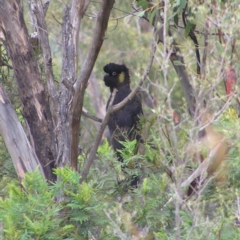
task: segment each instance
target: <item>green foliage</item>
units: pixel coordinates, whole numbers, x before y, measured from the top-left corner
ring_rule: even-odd
[[[80,184],[80,174],[67,167],[55,169],[59,181],[49,186],[37,172],[27,174],[21,185],[17,182],[12,164],[2,141],[0,147],[0,226],[3,222],[4,239],[131,239],[138,234],[145,240],[152,235],[157,239],[176,239],[176,221],[180,222],[179,230],[181,239],[239,239],[239,206],[240,168],[239,119],[235,110],[229,108],[221,114],[222,108],[228,106],[223,85],[220,81],[222,77],[222,69],[231,62],[239,74],[239,59],[235,57],[231,45],[235,45],[237,53],[240,49],[238,40],[239,24],[239,11],[228,11],[237,7],[238,1],[217,1],[217,6],[212,9],[200,1],[188,1],[187,10],[187,24],[185,29],[181,20],[183,10],[186,6],[187,0],[172,0],[167,7],[167,25],[174,35],[169,38],[176,38],[185,62],[177,60],[172,63],[176,66],[185,66],[192,85],[196,89],[197,105],[207,102],[207,107],[221,113],[213,119],[215,128],[224,134],[231,148],[225,164],[228,171],[229,181],[222,183],[212,180],[205,185],[200,194],[188,199],[180,199],[180,185],[200,163],[194,161],[194,150],[191,144],[196,142],[198,129],[196,123],[190,119],[183,93],[180,87],[179,81],[168,60],[162,58],[167,54],[163,53],[161,44],[159,44],[154,63],[143,89],[155,102],[154,106],[147,107],[144,95],[143,102],[145,108],[144,131],[145,143],[140,145],[139,154],[135,153],[136,141],[123,142],[125,149],[120,151],[125,161],[121,164],[116,158],[114,152],[106,139],[99,148],[97,155],[86,181]],[[162,10],[157,1],[150,2],[141,0],[136,3],[141,10],[122,19],[122,14],[132,11],[128,2],[117,1],[106,34],[104,43],[95,65],[94,73],[99,81],[93,81],[105,103],[109,95],[102,82],[103,74],[102,67],[109,62],[125,63],[130,69],[132,85],[136,85],[147,64],[152,33],[151,26],[148,31],[142,32],[138,17],[148,17],[150,26],[158,12]],[[57,1],[51,3],[46,17],[53,57],[55,79],[58,83],[61,73],[61,47],[58,36],[61,26],[54,18],[61,19],[63,10]],[[210,19],[207,51],[206,79],[197,79],[195,71],[196,62],[194,45],[187,37],[191,30],[198,30],[197,35],[201,57],[203,56],[205,31],[206,21]],[[87,13],[82,20],[79,49],[82,60],[86,54],[93,32],[92,28],[99,3],[91,2]],[[0,79],[8,92],[22,124],[24,124],[12,71],[4,65],[0,70]],[[138,169],[125,170],[128,174],[137,173],[142,180],[138,189],[122,190],[117,180],[124,175],[121,165],[136,161]],[[83,117],[81,142],[84,154],[79,156],[79,162],[83,165],[89,150],[89,144],[96,135],[96,127]],[[85,106],[88,110],[96,111],[90,91],[87,87]],[[224,36],[224,41],[232,40],[225,45],[220,41],[215,24],[211,23],[217,23]],[[181,122],[175,124],[171,115],[176,108]],[[11,65],[1,44],[1,59]],[[165,35],[169,57],[171,45]],[[179,214],[176,208],[180,201]],[[184,29],[179,28],[175,31],[180,24]],[[172,25],[174,21],[174,32]]]
[[[137,5],[138,7],[142,7],[144,10],[148,5],[149,7],[149,2],[145,0],[137,0]]]
[[[97,151],[100,156],[104,156],[105,159],[112,159],[114,153],[112,148],[110,146],[108,141],[106,140],[108,139],[105,139],[102,145],[99,146],[98,151]]]
[[[56,173],[62,180],[50,187],[45,180],[38,172],[28,173],[20,186],[17,182],[8,184],[8,197],[4,199],[0,197],[0,222],[3,222],[4,228],[4,239],[85,239],[89,235],[88,230],[94,231],[95,226],[101,227],[106,223],[102,211],[103,203],[96,201],[91,184],[84,183],[79,185],[79,176],[76,172],[66,168],[57,169]]]
[[[148,16],[151,26],[153,23],[153,21],[156,14],[158,10],[158,6],[156,6],[153,8],[152,9],[149,13],[149,18]]]
[[[189,35],[190,31],[195,29],[196,26],[197,25],[190,22],[188,22],[186,26],[185,33],[185,37],[187,37]]]
[[[155,228],[166,224],[167,215],[160,212],[156,214],[155,209],[160,208],[164,200],[161,195],[166,187],[166,183],[164,179],[160,180],[153,176],[146,178],[142,189],[137,190],[133,194],[133,198],[125,204],[123,209],[117,202],[112,200],[117,196],[107,196],[103,191],[102,187],[95,187],[90,183],[83,182],[79,185],[79,175],[74,171],[66,167],[60,169],[56,169],[56,173],[61,180],[54,184],[49,186],[42,176],[38,172],[28,173],[20,186],[18,182],[9,183],[7,189],[8,193],[8,197],[4,198],[0,198],[0,222],[2,222],[4,227],[3,231],[4,239],[83,239],[87,239],[92,234],[99,237],[97,239],[115,239],[120,233],[115,233],[114,227],[117,222],[125,223],[125,217],[131,212],[136,212],[133,219],[129,218],[129,224],[138,223],[145,227],[146,223]],[[130,226],[126,226],[120,232],[127,237],[132,235]],[[142,191],[144,195],[144,202],[139,201],[137,197]],[[101,174],[98,179],[101,180]]]
[[[61,239],[57,230],[59,227],[60,221],[57,217],[60,207],[55,206],[53,192],[48,190],[49,188],[44,178],[37,172],[26,174],[26,177],[21,186],[17,183],[10,183],[8,186],[8,191],[9,197],[4,199],[0,198],[0,218],[4,225],[4,239],[29,239],[33,238],[38,239]]]
[[[4,229],[4,239],[90,239],[92,235],[97,239],[119,239],[123,238],[130,239],[135,230],[142,234],[146,238],[152,234],[158,239],[174,239],[175,213],[174,202],[169,201],[174,194],[172,183],[161,164],[170,164],[174,159],[170,161],[157,157],[157,150],[146,144],[147,151],[142,155],[137,155],[147,174],[142,177],[142,183],[139,188],[123,194],[122,198],[128,197],[127,201],[116,201],[119,197],[119,192],[114,190],[111,179],[116,173],[114,169],[121,164],[108,153],[113,151],[106,140],[99,149],[99,165],[91,169],[90,176],[91,181],[79,184],[80,175],[68,167],[59,168],[54,171],[58,175],[59,181],[49,186],[38,172],[28,173],[21,186],[16,182],[10,183],[7,188],[8,196],[0,199],[0,219],[3,223]],[[232,204],[238,193],[233,190],[227,194],[219,188],[215,188],[207,195],[202,195],[201,199],[188,202],[188,208],[184,208],[180,211],[181,223],[181,235],[183,239],[215,239],[219,235],[224,239],[237,239],[239,231],[234,224],[235,219],[234,214],[236,206]],[[135,149],[135,142],[125,142],[126,151],[123,151],[125,157],[132,157]],[[154,125],[151,125],[153,138],[152,142],[158,143],[157,133],[153,130]],[[220,123],[225,123],[229,120],[227,111]],[[180,135],[184,142],[188,140],[183,130]],[[110,157],[114,163],[114,168],[109,166]],[[236,149],[232,153],[233,158],[237,156]],[[103,175],[102,168],[108,169]],[[239,181],[239,177],[235,175],[235,181]],[[143,229],[147,229],[146,233],[141,233]],[[132,226],[138,226],[134,231]]]
[[[174,19],[174,23],[175,23],[177,27],[178,25],[178,15],[181,14],[186,5],[186,0],[175,0],[177,1],[173,1],[173,7],[172,5],[173,12],[171,16],[170,15],[169,20]]]
[[[119,150],[118,151],[124,159],[129,159],[127,160],[131,161],[131,159],[135,157],[135,154],[136,150],[135,152],[137,141],[138,140],[135,140],[131,141],[120,141],[120,142],[124,147],[123,149]]]

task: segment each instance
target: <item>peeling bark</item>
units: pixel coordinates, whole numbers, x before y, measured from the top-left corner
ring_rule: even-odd
[[[18,89],[23,107],[23,115],[29,125],[31,136],[34,141],[34,148],[44,170],[47,179],[53,181],[55,178],[52,172],[52,169],[54,165],[55,154],[54,134],[53,129],[53,123],[48,101],[48,96],[39,73],[36,61],[34,57],[32,48],[29,41],[29,37],[23,17],[23,11],[20,0],[0,0],[0,20],[7,44],[8,49],[8,53],[12,61],[15,77],[18,85]]]
[[[40,43],[43,55],[44,65],[45,75],[47,83],[47,87],[48,93],[50,97],[49,99],[51,110],[55,125],[57,124],[57,113],[58,103],[56,86],[55,86],[53,73],[52,62],[52,58],[48,35],[47,27],[45,19],[46,9],[44,11],[44,7],[41,1],[35,0],[31,0],[30,9],[33,21],[33,23],[37,32],[37,36],[40,41]]]
[[[40,172],[44,175],[44,173],[39,161],[32,146],[31,146],[22,126],[18,119],[18,118],[1,84],[0,85],[0,132],[2,137],[5,143],[14,165],[17,174],[20,180],[24,179],[26,172],[30,172],[35,170],[38,168]]]
[[[74,31],[78,31],[79,29],[73,26],[72,18],[73,14],[73,8],[66,7],[65,14],[63,21],[63,38],[62,42],[64,47],[60,91],[60,104],[59,108],[60,118],[60,123],[58,127],[60,131],[58,137],[61,151],[58,156],[58,166],[63,166],[69,163],[72,168],[76,170],[77,168],[78,146],[80,131],[80,122],[83,104],[85,89],[97,57],[103,42],[106,29],[112,7],[113,7],[114,1],[105,1],[103,0],[100,7],[94,30],[94,36],[89,48],[89,51],[81,69],[79,76],[76,76],[76,48],[74,44],[77,42],[78,34]],[[70,123],[66,128],[64,122]],[[79,13],[84,14],[83,9]],[[87,2],[83,5],[86,6]]]
[[[101,1],[100,8],[93,33],[93,39],[89,46],[89,50],[78,76],[77,72],[78,66],[78,39],[80,28],[80,24],[85,12],[91,0],[73,0],[70,6],[65,5],[65,14],[63,18],[62,31],[62,51],[63,55],[61,76],[61,80],[58,91],[54,82],[51,51],[48,38],[47,26],[45,20],[45,11],[41,0],[29,0],[30,4],[30,9],[33,21],[42,50],[45,74],[47,85],[45,86],[41,78],[37,64],[33,54],[33,50],[29,39],[29,35],[23,17],[23,9],[20,0],[0,0],[0,24],[6,39],[8,50],[8,54],[11,59],[23,108],[23,115],[30,130],[30,137],[33,141],[32,146],[43,168],[45,176],[49,180],[54,181],[55,177],[52,172],[52,168],[70,165],[73,169],[77,170],[78,147],[80,131],[80,121],[82,113],[84,95],[90,75],[103,42],[109,18],[115,0]]]

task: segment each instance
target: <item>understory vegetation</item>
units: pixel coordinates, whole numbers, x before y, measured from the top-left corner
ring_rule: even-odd
[[[94,239],[111,240],[125,239],[168,240],[172,239],[203,240],[238,240],[240,235],[240,129],[239,121],[240,111],[239,84],[240,61],[239,57],[240,45],[239,39],[240,5],[237,0],[226,1],[222,0],[188,1],[184,0],[150,1],[141,0],[129,2],[115,0],[101,47],[83,89],[82,101],[84,114],[80,115],[79,139],[73,152],[77,152],[76,165],[72,164],[72,152],[66,157],[74,138],[69,134],[64,135],[73,124],[71,120],[64,122],[69,115],[75,116],[77,111],[71,111],[76,93],[74,87],[89,55],[90,44],[93,40],[97,31],[94,26],[102,2],[89,1],[89,5],[82,18],[79,39],[76,48],[78,52],[73,58],[78,57],[74,73],[68,80],[68,75],[63,77],[64,73],[74,69],[64,65],[65,44],[73,35],[62,36],[66,18],[65,11],[74,1],[51,1],[44,15],[47,26],[48,38],[51,49],[51,59],[54,83],[60,100],[66,97],[66,104],[54,109],[49,102],[54,137],[50,136],[56,149],[53,160],[46,163],[34,152],[39,159],[39,166],[30,172],[23,167],[19,170],[9,150],[16,143],[17,139],[7,142],[0,136],[0,239],[9,240],[47,239],[86,240]],[[125,148],[120,152],[125,162],[119,162],[110,144],[107,127],[98,143],[96,138],[102,127],[106,114],[105,106],[110,93],[103,81],[104,72],[102,67],[111,62],[125,64],[129,69],[132,89],[139,85],[138,93],[142,102],[144,115],[140,120],[142,130],[138,153],[135,155],[136,140],[122,142]],[[34,136],[29,119],[25,117],[28,110],[22,97],[20,86],[16,76],[18,73],[6,39],[8,33],[1,17],[1,8],[2,0],[0,0],[0,106],[9,101],[16,114],[19,123],[25,131],[31,151],[35,151],[39,138]],[[47,76],[44,47],[39,43],[31,47],[42,84],[46,88],[48,102],[51,97]],[[23,6],[24,17],[29,34],[37,31],[30,4],[42,1],[34,0],[24,1],[4,0]],[[138,175],[140,180],[138,188],[130,188],[127,183],[129,175]],[[46,177],[43,169],[54,161],[55,165],[52,169],[55,180]],[[83,175],[92,155],[94,155],[88,171]],[[96,153],[92,154],[95,142],[98,144]],[[64,137],[68,138],[70,145],[65,145]],[[27,159],[25,166],[30,166],[31,160]],[[2,121],[0,117],[0,131],[2,136]],[[0,116],[8,113],[0,109]],[[53,115],[61,109],[63,114]],[[55,122],[54,116],[62,117]],[[130,164],[133,168],[122,168]],[[143,84],[138,84],[143,77]],[[39,127],[38,132],[45,132]],[[69,133],[76,133],[70,128]],[[148,66],[149,70],[144,78]],[[7,101],[3,92],[7,94]]]

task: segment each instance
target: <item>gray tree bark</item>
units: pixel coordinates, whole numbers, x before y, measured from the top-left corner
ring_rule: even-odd
[[[23,108],[23,115],[30,130],[30,136],[33,141],[32,147],[27,150],[29,158],[32,168],[25,168],[24,172],[34,169],[37,165],[37,158],[40,162],[47,180],[54,181],[56,178],[52,171],[53,168],[68,165],[77,170],[78,147],[80,131],[80,121],[82,113],[84,94],[91,73],[104,39],[106,29],[109,17],[115,0],[102,0],[100,6],[93,32],[93,38],[90,44],[88,53],[79,73],[77,72],[78,66],[78,45],[81,20],[91,0],[73,0],[69,6],[65,5],[65,13],[62,23],[62,48],[63,55],[62,64],[61,79],[59,87],[56,86],[53,74],[52,57],[48,36],[47,25],[45,19],[46,10],[41,0],[29,0],[29,5],[32,19],[42,51],[43,56],[46,85],[44,83],[40,75],[30,42],[29,35],[24,19],[22,6],[20,0],[0,0],[0,26],[4,34],[7,45],[8,53],[11,60]],[[14,152],[19,144],[11,144],[7,140],[6,144],[10,152]],[[21,172],[26,164],[22,164],[21,168],[16,168],[18,175],[23,176]],[[18,160],[12,157],[14,165],[18,166]],[[1,129],[5,128],[4,122],[0,122],[2,124]],[[4,110],[0,107],[0,116]],[[14,138],[20,141],[20,136]],[[6,117],[11,117],[9,112]],[[25,136],[23,132],[18,132]]]
[[[40,163],[38,159],[34,149],[31,145],[19,120],[12,106],[10,101],[5,92],[1,84],[0,85],[0,133],[5,143],[13,162],[15,169],[20,180],[24,178],[26,172],[31,172],[37,169],[44,175],[44,173]]]
[[[44,170],[46,178],[52,182],[55,178],[52,169],[54,166],[54,161],[56,153],[54,137],[54,130],[52,118],[48,100],[48,94],[44,86],[33,54],[33,50],[29,40],[29,36],[23,16],[23,9],[19,0],[0,0],[0,20],[5,37],[8,49],[8,53],[12,61],[15,76],[18,86],[18,90],[21,99],[23,110],[23,115],[26,120],[30,130],[30,133],[34,143],[33,149],[34,148]]]

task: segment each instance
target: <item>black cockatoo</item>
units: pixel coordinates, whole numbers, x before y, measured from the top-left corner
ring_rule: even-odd
[[[117,155],[119,161],[124,162],[121,154],[117,151],[123,149],[123,145],[119,142],[128,140],[130,141],[137,140],[136,151],[137,151],[138,144],[141,138],[140,133],[140,118],[143,113],[141,102],[138,96],[133,97],[123,108],[118,111],[113,113],[110,117],[108,124],[111,139],[111,143]],[[117,92],[113,101],[113,105],[120,103],[124,99],[131,93],[130,82],[129,70],[125,65],[121,65],[113,63],[108,63],[103,69],[105,72],[104,81],[106,86],[110,88],[110,92],[112,93],[114,88],[116,88]],[[134,174],[131,178],[130,186],[137,186],[138,181],[138,177]],[[107,103],[107,110],[110,100],[111,96]],[[128,166],[122,167],[124,168]]]

